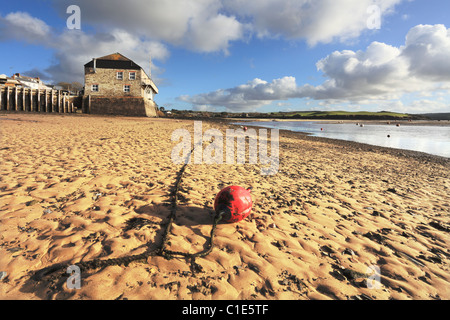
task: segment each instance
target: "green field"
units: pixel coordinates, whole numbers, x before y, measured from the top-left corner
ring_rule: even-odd
[[[345,111],[301,111],[279,112],[262,113],[258,112],[244,112],[240,113],[220,112],[198,111],[177,110],[171,109],[171,117],[190,118],[255,118],[278,119],[316,119],[323,120],[327,119],[334,120],[409,120],[450,119],[450,113],[436,114],[436,118],[432,118],[433,114],[409,114],[387,111],[372,112],[366,111],[353,112]]]
[[[342,117],[349,118],[356,117],[354,118],[363,117],[367,117],[382,118],[386,117],[401,118],[406,118],[411,115],[406,114],[386,111],[376,112],[361,111],[359,112],[335,111],[298,111],[296,112],[282,112],[270,113],[270,115],[278,117],[283,117],[290,118],[288,117],[297,118],[327,118]]]

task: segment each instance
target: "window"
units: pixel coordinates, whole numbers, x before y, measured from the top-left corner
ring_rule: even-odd
[[[91,87],[91,91],[94,92],[98,92],[99,90],[99,85],[97,84],[93,84]]]
[[[130,85],[124,85],[124,91],[125,93],[129,93],[130,91]]]
[[[117,80],[123,80],[123,72],[117,72],[116,76]]]
[[[136,80],[136,72],[130,72],[129,75],[129,80]]]

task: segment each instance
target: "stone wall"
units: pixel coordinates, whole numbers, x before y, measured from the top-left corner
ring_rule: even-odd
[[[142,74],[141,70],[108,69],[97,68],[95,73],[91,70],[85,70],[85,95],[98,96],[131,96],[138,97],[143,96],[141,86]],[[130,72],[134,72],[136,76],[135,80],[130,80],[129,77]],[[92,91],[92,85],[98,84],[99,92]],[[121,80],[117,79],[117,72],[123,72],[123,79]],[[130,85],[130,92],[126,93],[124,91],[124,85]]]
[[[118,97],[86,96],[83,103],[83,113],[100,114],[115,115],[147,117],[157,117],[156,109],[156,105],[153,101],[145,99],[141,97]]]

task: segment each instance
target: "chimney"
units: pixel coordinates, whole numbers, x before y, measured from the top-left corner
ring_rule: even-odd
[[[93,65],[94,73],[96,73],[96,58],[93,58]]]

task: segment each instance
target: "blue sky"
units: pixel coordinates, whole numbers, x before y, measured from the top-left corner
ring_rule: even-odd
[[[40,76],[48,82],[69,81],[83,82],[83,65],[93,58],[119,51],[148,71],[150,54],[153,62],[152,75],[160,91],[154,100],[166,108],[240,112],[258,111],[264,112],[300,110],[387,110],[412,113],[433,112],[450,112],[450,4],[448,0],[338,0],[308,0],[193,0],[132,0],[128,1],[110,0],[24,0],[3,2],[0,8],[0,74],[24,73],[31,76]],[[80,7],[81,29],[68,29],[66,22],[70,15],[65,12],[70,4]]]

